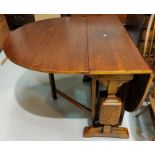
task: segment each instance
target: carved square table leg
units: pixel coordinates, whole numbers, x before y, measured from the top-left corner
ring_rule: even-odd
[[[116,96],[117,91],[120,86],[125,83],[133,79],[133,75],[102,75],[98,76],[93,76],[92,85],[92,118],[93,120],[98,122],[98,125],[93,124],[93,126],[85,127],[84,130],[84,137],[108,137],[127,138],[129,137],[128,130],[128,129],[123,127],[119,127],[120,123],[121,115],[123,108],[123,104],[120,98]],[[108,94],[106,98],[101,101],[99,110],[96,107],[97,99],[95,95],[96,95],[96,80],[107,86],[107,90]],[[95,116],[98,111],[99,115],[99,116],[97,121]]]

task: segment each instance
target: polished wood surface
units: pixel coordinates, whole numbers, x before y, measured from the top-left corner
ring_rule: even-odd
[[[103,16],[116,15],[117,18],[118,16],[118,18],[122,24],[125,24],[126,23],[127,15],[128,14],[68,14],[68,16],[75,17],[82,17],[95,16]]]
[[[104,16],[106,17],[94,18],[87,18],[88,26],[88,40],[89,62],[89,66],[90,72],[91,74],[95,74],[116,73],[114,74],[121,73],[138,73],[148,71],[149,69],[136,47],[117,18],[113,16],[114,17]]]
[[[55,73],[75,73],[98,74],[116,74],[147,73],[151,73],[151,71],[139,53],[138,49],[135,46],[126,32],[124,28],[119,21],[115,16],[104,16],[102,17],[94,16],[92,17],[66,17],[54,19],[45,20],[34,23],[29,24],[18,29],[10,33],[5,45],[5,52],[8,57],[15,63],[22,66],[30,69],[44,72]]]
[[[88,72],[88,61],[87,48],[86,27],[86,23],[84,18],[57,18],[55,19],[45,20],[30,24],[22,27],[10,33],[10,36],[7,41],[5,45],[5,52],[9,59],[17,64],[30,69],[44,72],[65,73],[83,73]]]

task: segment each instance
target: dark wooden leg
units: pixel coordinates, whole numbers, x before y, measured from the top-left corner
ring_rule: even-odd
[[[49,72],[49,77],[51,89],[53,99],[57,99],[56,88],[54,77],[54,74],[50,74]]]
[[[97,83],[95,78],[93,78],[91,84],[91,101],[92,109],[91,107],[92,111],[92,116],[93,122],[95,120],[96,108],[97,97],[96,96],[96,90],[97,92],[96,83]]]
[[[90,111],[92,110],[87,107],[83,105],[71,97],[67,95],[61,91],[56,88],[54,77],[54,74],[50,74],[49,72],[49,77],[51,89],[51,91],[53,99],[57,99],[57,94],[61,96],[77,107],[82,110],[88,112],[92,112]]]

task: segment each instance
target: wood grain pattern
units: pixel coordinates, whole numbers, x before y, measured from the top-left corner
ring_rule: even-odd
[[[95,16],[105,16],[114,15],[112,14],[69,14],[69,16],[74,17],[82,17]],[[127,15],[128,14],[115,14],[123,25],[124,24],[126,23]]]
[[[107,88],[107,98],[103,98],[103,100],[101,102],[100,109],[99,120],[100,124],[109,125],[119,125],[121,116],[121,113],[123,109],[123,104],[121,98],[120,98],[117,96],[116,95],[118,91],[118,88],[125,83],[133,79],[133,75],[125,74],[127,75],[105,75],[95,76],[95,77],[98,81],[104,85],[106,83],[108,83]]]
[[[100,113],[100,117],[99,118],[100,124],[109,125],[118,125],[119,123],[121,113],[122,109],[122,103],[120,99],[114,96],[110,97],[109,96],[106,100],[101,103]]]
[[[143,59],[139,52],[121,24],[118,19],[114,16],[95,16],[91,17],[66,17],[54,19],[45,20],[30,24],[22,27],[10,33],[5,45],[5,52],[8,57],[15,63],[29,69],[45,72],[52,73],[71,73],[104,74],[126,74],[151,73],[150,69]]]
[[[58,18],[56,19],[52,19],[40,21],[35,23],[29,24],[18,29],[13,32],[11,32],[9,37],[5,45],[5,52],[9,59],[17,64],[30,69],[39,71],[53,73],[51,72],[58,73],[83,73],[88,72],[87,44],[85,20],[82,18]]]
[[[107,126],[103,126],[105,127],[85,127],[84,130],[83,136],[86,137],[110,137],[118,138],[122,138],[126,139],[129,138],[129,134],[127,128],[119,127],[110,127],[109,129],[109,125],[107,129]]]
[[[88,41],[89,61],[89,65],[90,73],[93,74],[113,74],[126,73],[124,74],[133,73],[138,73],[147,72],[150,70],[149,68],[140,54],[138,50],[126,32],[124,28],[119,21],[115,16],[105,16],[101,17],[87,17],[88,29]]]

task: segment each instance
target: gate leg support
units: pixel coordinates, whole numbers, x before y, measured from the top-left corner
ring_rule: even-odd
[[[54,74],[49,74],[49,78],[51,90],[52,95],[53,99],[57,100],[55,99],[57,99],[56,88],[54,76]]]

